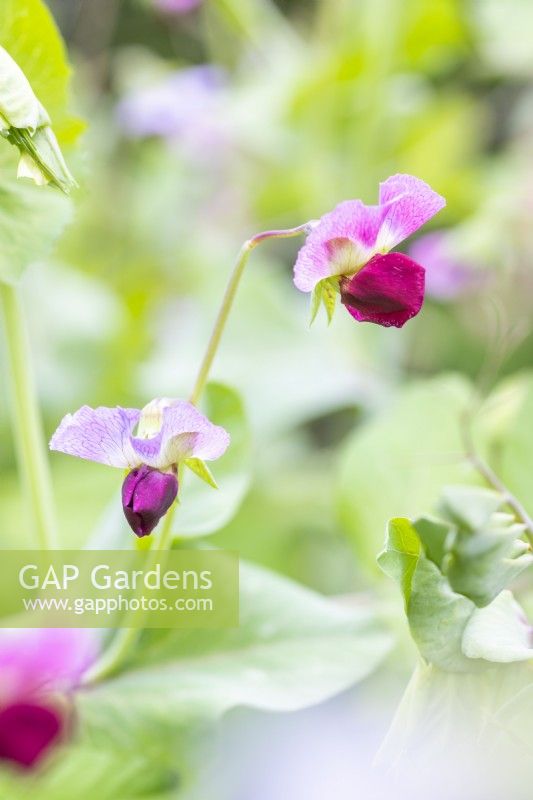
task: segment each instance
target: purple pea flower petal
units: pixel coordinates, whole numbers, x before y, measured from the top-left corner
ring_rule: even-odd
[[[142,464],[141,467],[130,472],[125,479],[122,488],[122,497],[123,509],[128,523],[136,535],[140,537],[149,535],[157,525],[159,521],[167,512],[176,498],[178,491],[178,482],[175,473],[163,473]]]
[[[417,230],[445,206],[445,200],[423,181],[410,175],[394,175],[380,185],[379,205],[366,206],[359,200],[345,201],[323,217],[312,230],[298,255],[294,273],[294,282],[299,291],[310,292],[322,280],[332,276],[352,276],[377,254],[386,252]]]
[[[64,720],[55,709],[40,704],[29,702],[22,702],[7,706],[0,711],[0,759],[11,761],[26,769],[35,766],[60,737],[64,726]]]
[[[140,462],[132,446],[132,433],[139,421],[141,412],[135,409],[111,408],[100,407],[95,409],[84,406],[74,413],[66,415],[50,441],[50,449],[66,453],[84,459],[120,468],[136,467]]]
[[[400,253],[391,253],[384,255],[375,255],[355,276],[341,280],[341,300],[349,312],[356,320],[376,323],[383,326],[401,327],[419,312],[424,300],[424,268],[408,257]]]
[[[112,408],[99,408],[95,409],[85,406],[74,414],[65,417],[50,442],[51,449],[116,467],[133,469],[144,464],[157,469],[166,470],[172,465],[188,458],[199,458],[203,460],[211,460],[220,457],[229,446],[229,436],[224,429],[211,423],[201,412],[187,401],[164,401],[161,407],[161,423],[157,432],[145,438],[133,435],[135,428],[142,419],[143,412],[134,409]]]

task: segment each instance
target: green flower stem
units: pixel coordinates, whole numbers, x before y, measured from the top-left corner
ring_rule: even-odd
[[[20,472],[23,476],[29,504],[32,509],[38,542],[41,549],[52,549],[56,544],[56,517],[48,459],[32,370],[31,356],[22,303],[16,287],[0,283],[0,295],[3,312],[7,346],[8,364],[7,374],[11,392],[12,421],[15,434]]]
[[[241,249],[226,289],[222,302],[191,396],[191,403],[198,404],[207,383],[211,367],[217,352],[226,323],[233,305],[238,287],[250,255],[253,249],[267,239],[278,239],[295,237],[308,231],[309,223],[290,229],[269,231],[257,234],[246,242]],[[116,673],[137,642],[141,631],[140,626],[128,627],[127,620],[125,626],[117,633],[110,646],[86,674],[84,680],[84,684],[94,684]],[[150,551],[149,569],[153,568],[158,556],[171,548],[173,538],[172,531],[172,524],[177,505],[176,502],[166,516],[155,547]],[[181,486],[182,464],[178,471],[178,482]]]
[[[113,639],[110,646],[85,674],[83,682],[87,685],[95,683],[113,675],[127,658],[135,646],[142,631],[138,618],[138,612],[129,612],[129,619],[135,616],[138,624],[134,627],[128,626],[128,617],[126,617],[125,624],[117,633]],[[161,554],[169,551],[172,543],[172,523],[178,503],[175,502],[166,516],[159,536],[155,537],[155,546],[149,551],[150,557],[147,564],[147,571],[152,570]]]
[[[267,231],[256,235],[244,243],[240,251],[234,268],[229,280],[215,324],[190,398],[191,403],[198,404],[208,379],[211,368],[218,349],[223,332],[235,298],[237,290],[252,250],[265,240],[291,238],[306,233],[309,229],[309,223],[291,229]]]
[[[490,488],[501,494],[506,504],[513,512],[517,520],[525,526],[525,535],[528,540],[531,549],[533,549],[533,521],[523,505],[501,480],[489,465],[479,454],[474,443],[471,428],[471,419],[470,412],[466,412],[461,421],[461,429],[466,457],[470,463]]]

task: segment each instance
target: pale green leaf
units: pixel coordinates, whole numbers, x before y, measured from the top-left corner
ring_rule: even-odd
[[[46,5],[40,0],[4,0],[0,17],[0,43],[23,71],[36,95],[50,115],[60,142],[71,142],[79,130],[79,125],[69,116],[68,99],[70,70],[61,36]],[[54,192],[44,190],[22,181],[17,181],[17,151],[6,142],[0,141],[0,252],[0,280],[15,282],[27,265],[33,261],[47,256],[70,217],[70,205]]]
[[[42,190],[30,184],[15,181],[14,172],[11,179],[7,177],[1,166],[6,161],[0,156],[0,280],[10,283],[16,282],[28,264],[46,257],[72,217],[72,207],[70,201],[58,192]],[[17,166],[13,160],[12,166],[15,171]]]
[[[412,580],[420,555],[420,541],[416,531],[409,520],[403,519],[394,519],[389,522],[388,535],[385,549],[378,557],[378,563],[385,573],[397,581],[401,586],[405,604],[407,610],[411,594]]]
[[[388,651],[391,643],[389,635],[366,604],[346,605],[327,599],[263,569],[244,564],[241,568],[240,606],[241,619],[239,628],[210,631],[147,631],[126,672],[111,681],[84,694],[81,699],[83,717],[93,736],[103,736],[132,746],[150,730],[187,728],[193,721],[217,719],[229,709],[242,705],[270,711],[291,711],[321,702],[359,681],[375,669]]]
[[[462,648],[465,655],[473,659],[480,658],[499,663],[506,663],[533,659],[533,644],[531,636],[531,627],[525,615],[523,610],[514,598],[513,593],[505,589],[488,606],[474,611],[464,631]]]
[[[475,662],[467,659],[463,654],[461,646],[464,629],[475,608],[472,601],[453,591],[435,563],[429,560],[421,549],[419,537],[415,528],[408,520],[393,520],[390,526],[385,550],[378,558],[380,566],[400,584],[405,604],[406,613],[412,636],[422,656],[431,663],[449,671],[467,671],[476,667]]]

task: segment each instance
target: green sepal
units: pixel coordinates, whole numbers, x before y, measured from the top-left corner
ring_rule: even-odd
[[[206,483],[215,489],[219,489],[214,477],[203,460],[196,458],[189,458],[184,461],[185,465],[200,478]]]
[[[321,305],[323,305],[326,311],[329,325],[332,321],[336,305],[337,296],[339,292],[339,279],[337,276],[321,280],[315,287],[312,293],[311,306],[311,313],[310,326],[314,321]]]
[[[310,325],[311,326],[315,320],[321,305],[322,299],[322,287],[321,282],[314,287],[311,298]]]

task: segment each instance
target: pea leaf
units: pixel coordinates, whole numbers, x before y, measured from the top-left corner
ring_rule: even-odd
[[[482,658],[493,662],[506,663],[533,659],[533,647],[531,639],[531,628],[522,609],[515,599],[510,591],[506,590],[500,593],[490,605],[474,611],[466,627],[463,638],[463,652],[470,658]]]
[[[367,607],[341,605],[255,566],[243,563],[241,571],[241,622],[239,628],[213,631],[147,631],[126,672],[87,693],[82,699],[82,715],[92,738],[103,734],[108,741],[127,739],[132,747],[151,730],[187,728],[193,722],[215,720],[231,708],[242,705],[270,711],[296,710],[324,700],[365,677],[378,665],[390,647],[390,636]]]
[[[0,17],[0,43],[23,70],[37,96],[52,118],[55,132],[61,144],[74,142],[82,126],[68,113],[68,99],[70,70],[61,36],[46,5],[40,0],[4,0]],[[17,281],[27,265],[33,261],[47,256],[71,216],[70,202],[55,191],[37,187],[16,178],[18,155],[16,149],[4,141],[0,141],[0,280],[12,283]]]
[[[417,531],[410,521],[405,519],[395,519],[390,522],[385,548],[378,558],[378,562],[384,571],[398,582],[401,587],[411,634],[422,656],[429,662],[449,671],[468,671],[475,668],[475,662],[467,660],[462,651],[462,638],[467,623],[475,608],[474,603],[467,598],[454,592],[436,564],[429,560],[423,551]]]
[[[380,567],[400,585],[411,634],[422,656],[428,661],[441,669],[453,672],[474,671],[491,663],[525,660],[533,656],[530,639],[530,626],[510,591],[502,591],[503,586],[532,562],[529,555],[518,555],[515,559],[506,548],[522,531],[522,527],[511,524],[508,532],[493,526],[501,514],[491,514],[492,509],[502,503],[502,498],[483,496],[480,504],[490,516],[482,529],[468,533],[445,522],[425,517],[413,523],[405,519],[394,519],[390,522],[385,548],[378,558]],[[482,523],[483,515],[472,512],[468,517]],[[459,495],[463,503],[469,494],[460,490]],[[477,608],[475,600],[482,600],[485,608]],[[454,497],[451,489],[446,492],[448,501]],[[466,549],[463,542],[463,536],[468,536]],[[457,514],[457,496],[453,502]],[[474,496],[482,490],[472,489]]]
[[[441,506],[442,513],[456,523],[454,536],[449,548],[449,559],[445,566],[445,572],[452,588],[471,599],[477,606],[485,606],[492,602],[497,595],[533,563],[533,557],[529,553],[528,545],[520,538],[524,531],[524,525],[516,523],[514,516],[499,512],[504,503],[504,498],[496,492],[475,487],[449,487],[444,491]]]
[[[34,92],[51,117],[55,131],[60,143],[68,143],[75,139],[80,130],[80,123],[71,117],[68,111],[70,72],[66,50],[58,29],[48,8],[42,0],[3,0],[0,21],[0,43],[8,52],[25,74]]]

